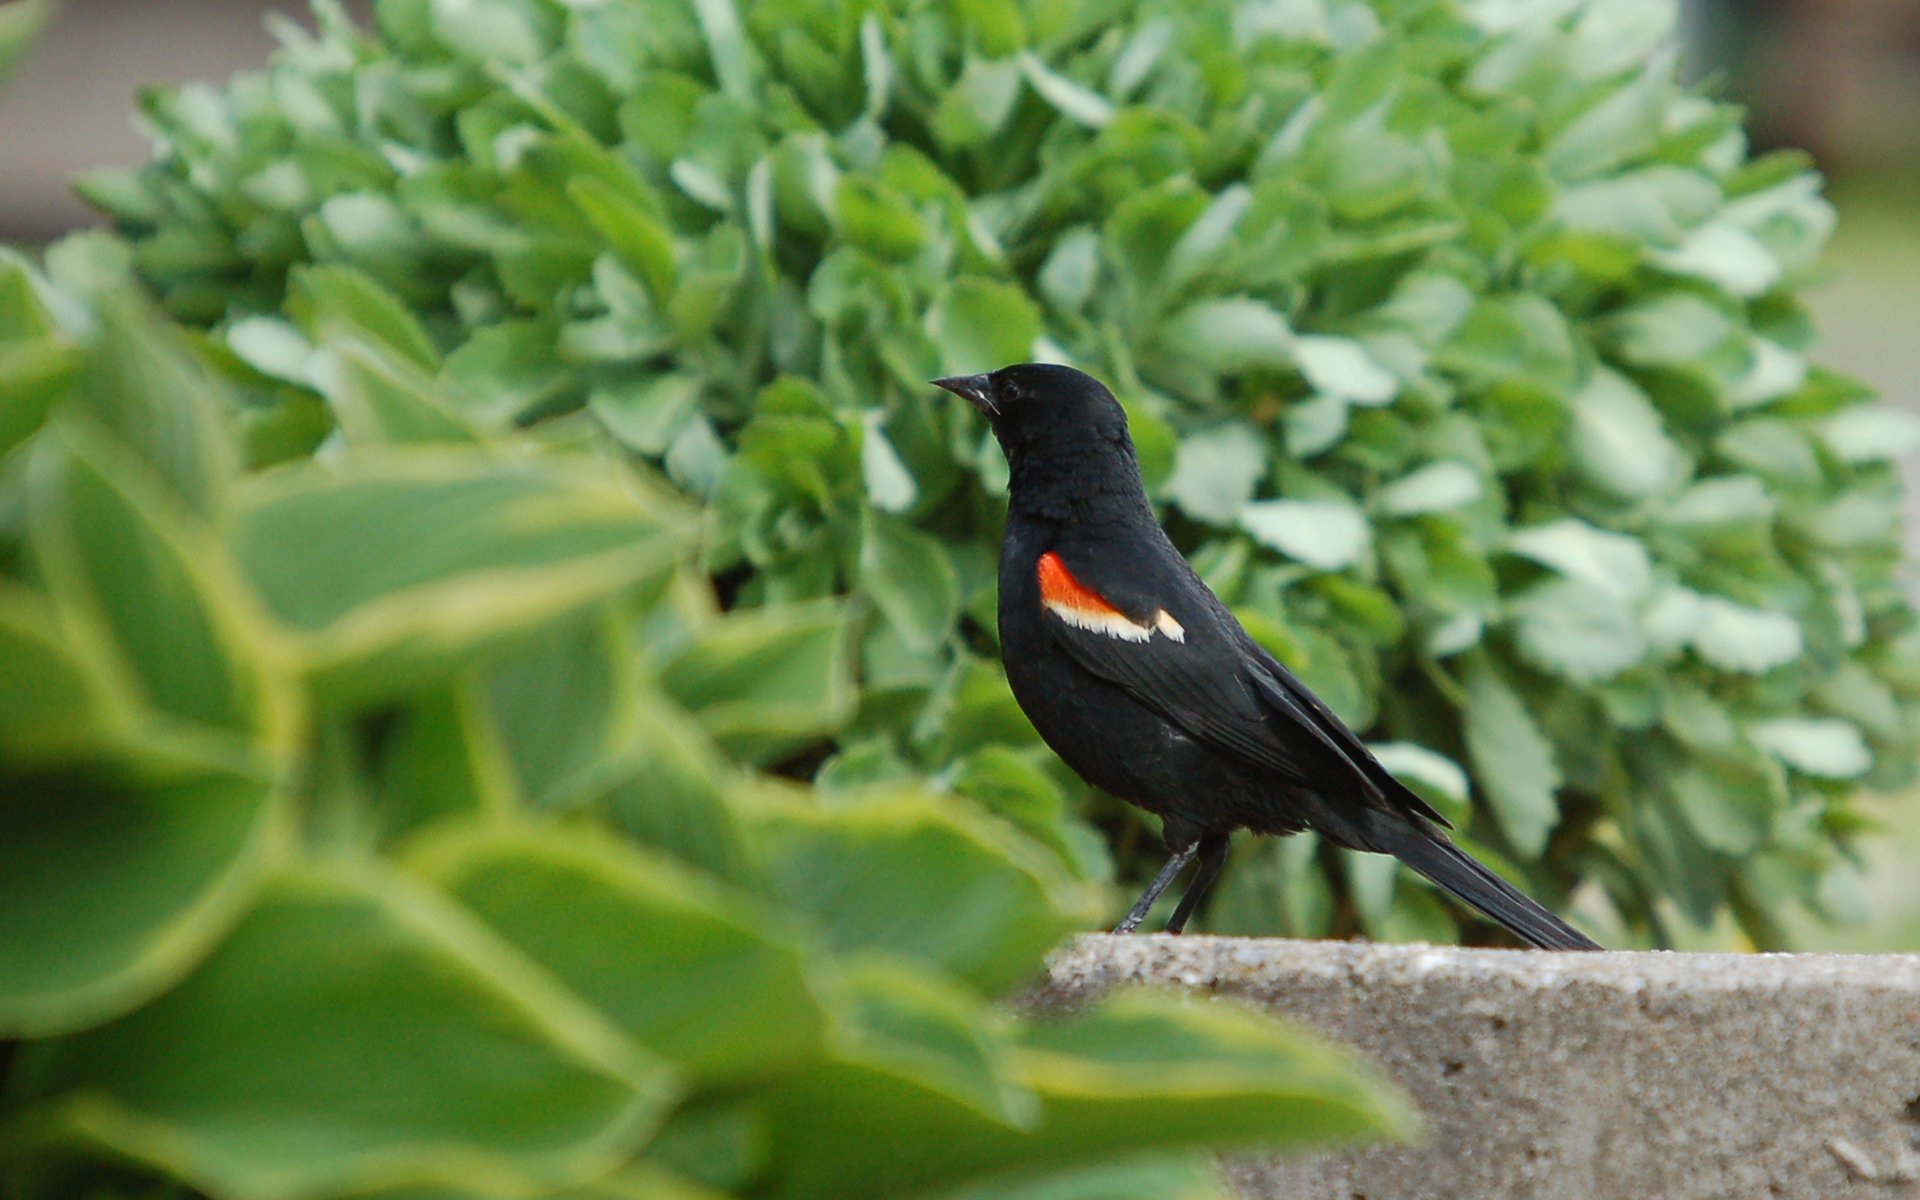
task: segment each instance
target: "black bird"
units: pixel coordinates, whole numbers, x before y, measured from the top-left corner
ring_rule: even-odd
[[[1389,854],[1532,945],[1549,949],[1598,949],[1596,944],[1502,880],[1448,840],[1445,819],[1386,770],[1348,727],[1252,638],[1199,578],[1158,526],[1145,495],[1124,411],[1102,383],[1065,365],[1018,364],[985,374],[934,380],[985,414],[1010,464],[1009,509],[999,568],[999,627],[1006,673],[1016,699],[1046,743],[1087,782],[1161,817],[1169,860],[1115,931],[1131,932],[1178,874],[1198,856],[1200,866],[1166,928],[1181,931],[1223,866],[1234,829],[1285,835],[1310,829],[1346,848]]]

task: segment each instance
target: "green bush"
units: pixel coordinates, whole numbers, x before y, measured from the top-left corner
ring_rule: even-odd
[[[1611,905],[1624,938],[1665,941],[1674,912],[1702,925],[1729,910],[1755,942],[1774,945],[1785,906],[1848,913],[1855,790],[1910,778],[1919,687],[1910,607],[1896,583],[1901,494],[1889,458],[1916,445],[1916,424],[1807,360],[1809,325],[1796,298],[1832,220],[1802,157],[1748,158],[1736,111],[1674,82],[1668,0],[1335,0],[913,4],[706,0],[381,0],[371,33],[320,3],[318,36],[296,32],[266,72],[151,97],[152,163],[87,179],[83,192],[120,224],[143,280],[230,354],[255,464],[310,453],[330,437],[485,436],[521,426],[564,442],[601,428],[705,504],[701,557],[730,609],[853,595],[858,673],[780,739],[717,733],[729,753],[831,786],[917,776],[982,800],[1039,831],[1090,877],[1103,870],[1079,788],[1034,747],[992,664],[992,570],[1005,468],[976,417],[929,395],[926,378],[1029,358],[1072,359],[1115,384],[1175,536],[1252,630],[1444,807],[1472,844],[1552,900],[1585,883],[1590,916]],[[1335,858],[1299,839],[1239,854],[1211,920],[1216,929],[1452,938],[1457,916],[1383,860]],[[388,412],[375,393],[412,387],[315,360],[312,342],[340,323],[387,342],[444,389],[445,402]],[[1094,807],[1127,847],[1150,840],[1138,817]]]
[[[1808,329],[1794,298],[1830,221],[1802,161],[1787,155],[1746,162],[1735,113],[1671,82],[1666,4],[964,5],[625,2],[574,8],[528,0],[457,6],[388,0],[370,38],[324,7],[317,41],[296,34],[268,73],[153,101],[161,150],[150,167],[86,185],[135,240],[138,268],[179,316],[213,325],[239,361],[259,460],[297,453],[361,415],[341,380],[316,378],[306,341],[329,319],[394,323],[411,308],[405,348],[447,388],[453,421],[478,430],[545,424],[580,410],[707,504],[703,560],[738,607],[853,592],[869,611],[843,721],[737,753],[813,767],[812,736],[834,734],[823,782],[930,776],[1034,820],[1096,873],[1085,830],[1057,820],[1076,792],[1031,746],[987,663],[1000,460],[972,417],[927,398],[924,378],[1034,356],[1074,358],[1116,382],[1178,535],[1251,626],[1351,721],[1396,740],[1389,757],[1467,820],[1461,762],[1487,815],[1467,832],[1556,892],[1593,878],[1632,928],[1660,939],[1665,900],[1699,923],[1728,905],[1759,942],[1790,900],[1843,910],[1853,786],[1903,781],[1912,762],[1910,612],[1895,585],[1899,492],[1887,458],[1914,442],[1914,426],[1803,359]],[[1241,857],[1215,925],[1319,934],[1336,920],[1336,891],[1376,935],[1449,934],[1451,915],[1368,859],[1327,881],[1302,840]]]
[[[1044,952],[1101,917],[1105,892],[1076,879],[1058,851],[976,806],[908,783],[828,794],[730,765],[717,742],[750,757],[813,735],[847,705],[848,612],[840,600],[719,613],[691,560],[694,514],[590,430],[476,436],[405,348],[342,328],[317,359],[340,389],[343,438],[321,460],[244,473],[233,427],[244,408],[179,336],[122,294],[54,289],[19,259],[0,257],[0,924],[0,1186],[9,1200],[203,1195],[222,1200],[433,1197],[694,1200],[704,1196],[1126,1197],[1219,1195],[1207,1148],[1298,1145],[1412,1131],[1398,1095],[1335,1051],[1233,1006],[1134,994],[1067,1021],[1008,1017],[991,1002],[1039,973]],[[96,240],[53,256],[67,278],[112,281],[116,248]]]

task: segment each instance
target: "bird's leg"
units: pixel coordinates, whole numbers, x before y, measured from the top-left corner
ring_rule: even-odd
[[[1130,933],[1137,927],[1160,896],[1177,876],[1192,860],[1200,848],[1200,843],[1198,839],[1176,848],[1172,855],[1141,896],[1113,932],[1117,934]]]
[[[1215,881],[1227,858],[1229,839],[1225,834],[1210,834],[1201,840],[1199,852],[1199,867],[1194,878],[1177,906],[1166,927],[1168,933],[1180,933]]]

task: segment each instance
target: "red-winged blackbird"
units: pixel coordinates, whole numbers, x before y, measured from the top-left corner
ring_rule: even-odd
[[[984,412],[1010,463],[1009,510],[999,569],[999,624],[1005,670],[1015,697],[1045,742],[1085,780],[1160,817],[1171,857],[1115,931],[1131,932],[1170,883],[1197,855],[1199,867],[1167,927],[1181,931],[1224,864],[1233,829],[1288,835],[1310,829],[1340,846],[1391,855],[1535,947],[1597,950],[1597,945],[1492,873],[1449,841],[1444,818],[1398,781],[1306,687],[1255,642],[1192,570],[1157,524],[1146,498],[1124,412],[1105,386],[1081,372],[1059,365],[1021,364],[984,374],[934,381]]]

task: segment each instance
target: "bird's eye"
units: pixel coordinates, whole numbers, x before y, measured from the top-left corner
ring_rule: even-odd
[[[1012,381],[1003,381],[998,386],[997,391],[999,400],[1003,405],[1018,401],[1021,397],[1021,390],[1018,384]]]

